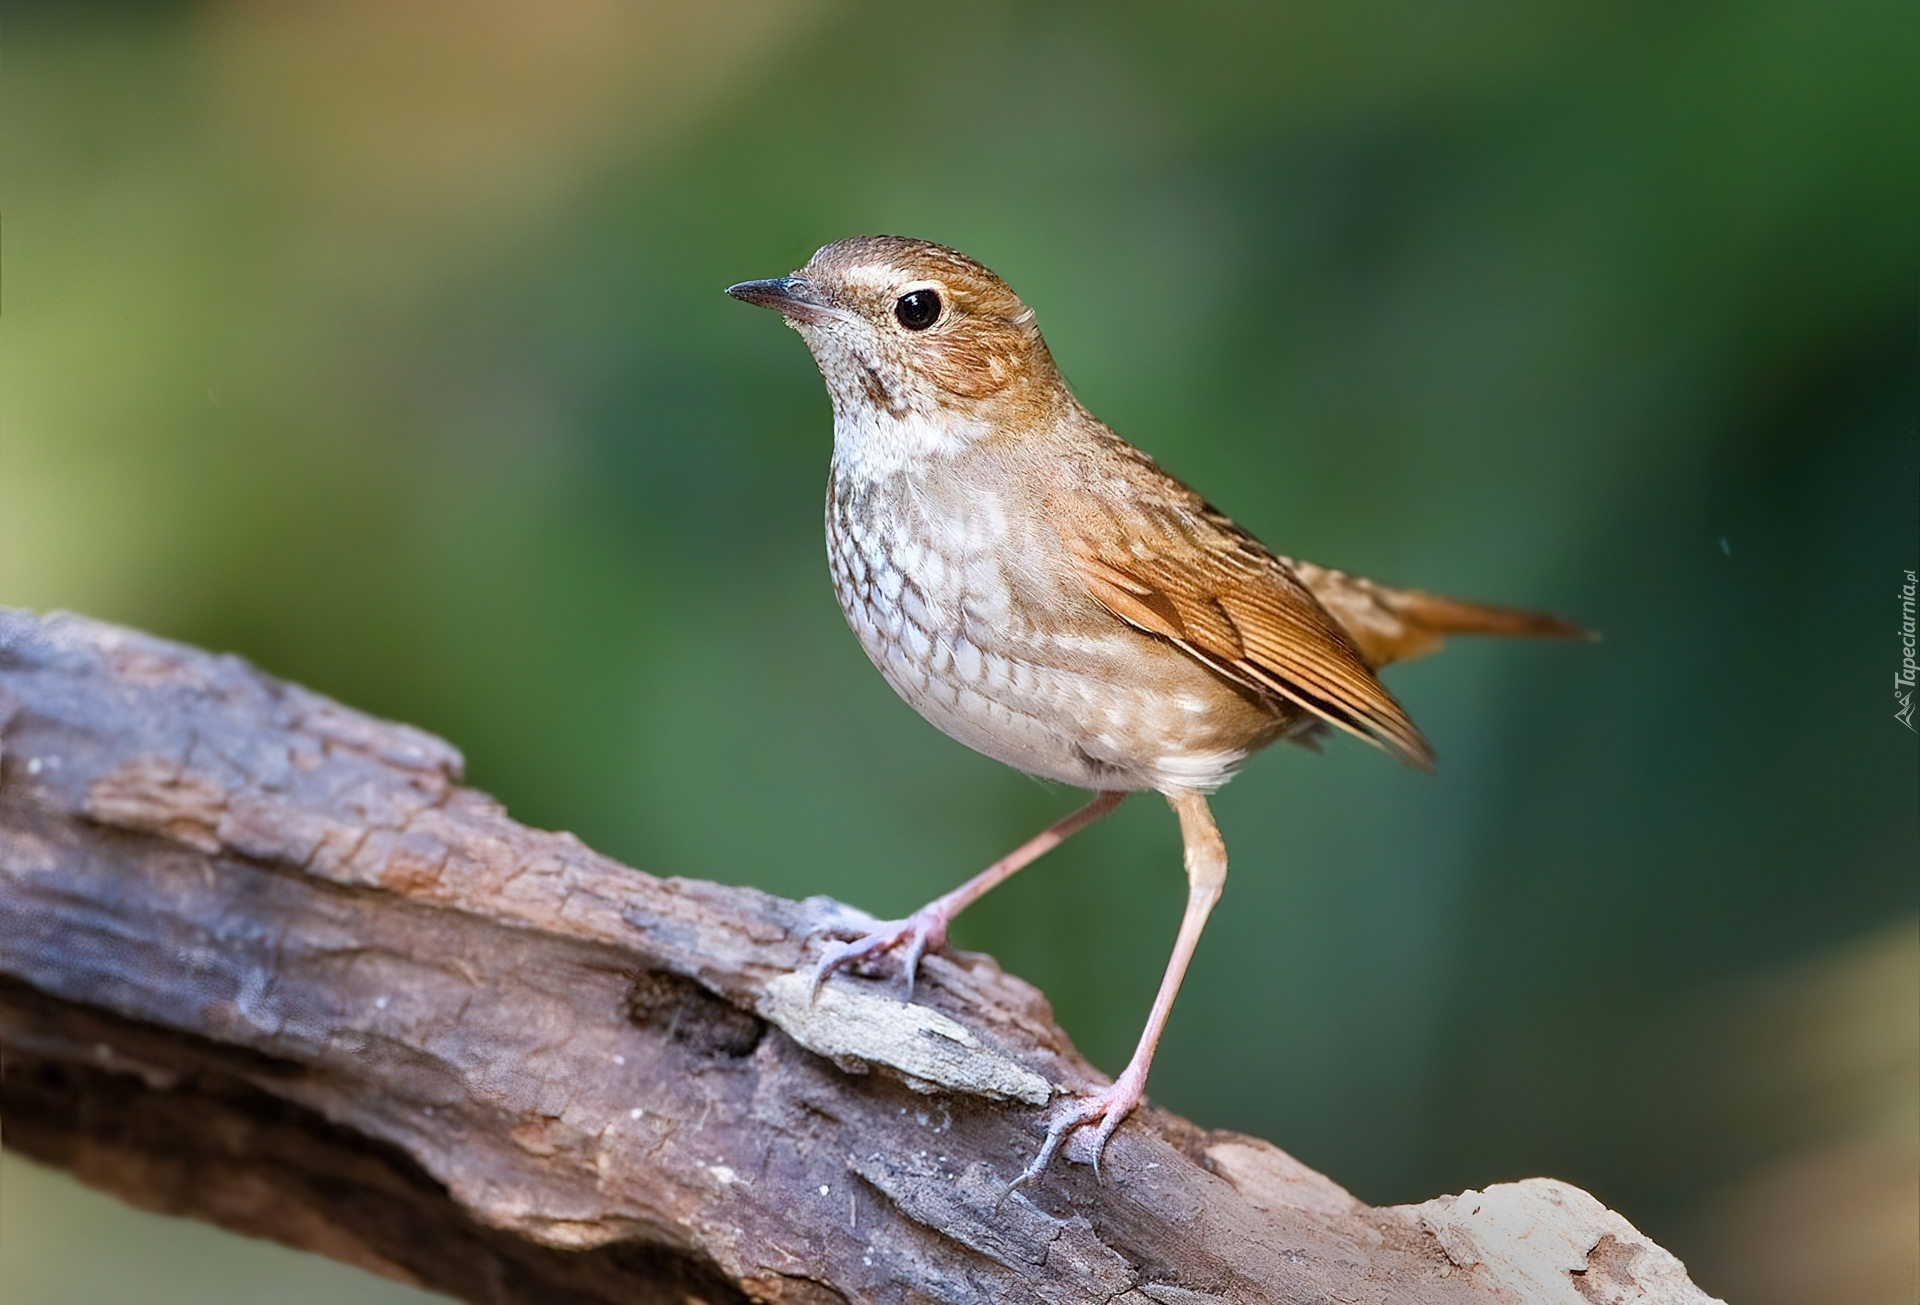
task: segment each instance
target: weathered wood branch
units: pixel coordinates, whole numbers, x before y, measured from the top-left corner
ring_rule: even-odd
[[[819,930],[863,918],[838,904],[643,874],[599,856],[571,837],[518,826],[487,796],[460,786],[461,757],[438,738],[361,715],[244,664],[80,618],[0,611],[0,1104],[7,1145],[134,1202],[317,1251],[475,1302],[791,1301],[1645,1301],[1704,1302],[1677,1262],[1579,1190],[1541,1179],[1410,1207],[1370,1208],[1268,1144],[1144,1109],[1112,1141],[1102,1180],[1075,1163],[1001,1202],[1001,1192],[1036,1146],[1049,1094],[1100,1081],[1056,1026],[1041,995],[979,955],[936,955],[910,1008],[886,984],[840,977],[809,1007],[793,980]]]

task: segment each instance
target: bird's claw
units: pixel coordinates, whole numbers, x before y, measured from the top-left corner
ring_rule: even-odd
[[[1099,1121],[1089,1144],[1096,1181],[1101,1176],[1101,1160],[1107,1143],[1120,1125],[1143,1098],[1141,1086],[1124,1074],[1121,1079],[1100,1093],[1067,1102],[1049,1121],[1046,1138],[1033,1160],[1008,1187],[1001,1197],[1002,1202],[1015,1191],[1041,1176],[1067,1137],[1080,1127]]]
[[[905,944],[899,959],[906,978],[905,1001],[912,1002],[919,963],[929,948],[943,946],[946,940],[946,920],[925,912],[917,912],[903,920],[890,922],[853,941],[830,941],[814,966],[808,1000],[813,1000],[832,973],[849,965],[870,959]]]

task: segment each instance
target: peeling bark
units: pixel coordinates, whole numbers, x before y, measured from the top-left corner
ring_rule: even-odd
[[[1042,995],[979,954],[934,954],[912,1007],[883,985],[841,976],[810,1006],[794,990],[817,933],[866,923],[851,907],[641,873],[596,854],[572,837],[518,826],[487,796],[461,786],[460,754],[424,732],[366,717],[244,664],[85,619],[0,611],[0,1107],[7,1145],[147,1208],[197,1216],[477,1302],[787,1302],[1618,1301],[1706,1302],[1672,1258],[1579,1190],[1540,1179],[1407,1207],[1369,1207],[1268,1144],[1144,1108],[1112,1139],[1102,1181],[1072,1162],[1004,1201],[1000,1196],[1039,1140],[1048,1096],[1104,1082],[1055,1025]]]

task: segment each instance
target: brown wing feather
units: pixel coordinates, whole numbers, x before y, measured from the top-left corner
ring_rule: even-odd
[[[1134,496],[1121,519],[1105,504],[1088,497],[1057,518],[1059,531],[1091,596],[1120,620],[1170,641],[1223,676],[1255,692],[1285,700],[1422,768],[1432,768],[1432,751],[1402,709],[1371,672],[1359,648],[1283,561],[1151,463],[1157,494]]]

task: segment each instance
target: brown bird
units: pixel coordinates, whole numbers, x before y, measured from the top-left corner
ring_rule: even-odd
[[[825,528],[831,573],[843,613],[886,681],[927,720],[963,744],[1032,775],[1095,791],[1094,799],[942,898],[857,940],[830,943],[814,971],[815,990],[836,969],[898,949],[909,998],[924,949],[943,946],[951,919],[989,889],[1142,789],[1163,793],[1180,820],[1190,892],[1172,955],[1133,1058],[1108,1089],[1057,1108],[1039,1152],[1014,1185],[1038,1176],[1069,1132],[1093,1124],[1092,1160],[1142,1096],[1149,1065],[1205,922],[1225,883],[1226,853],[1206,800],[1251,754],[1281,738],[1310,744],[1331,725],[1430,770],[1430,747],[1373,671],[1438,647],[1449,632],[1584,637],[1584,631],[1554,617],[1395,588],[1276,555],[1085,410],[1057,371],[1030,311],[998,277],[973,259],[928,241],[875,235],[828,244],[794,275],[730,286],[732,297],[779,311],[810,347],[831,396],[835,432]]]

